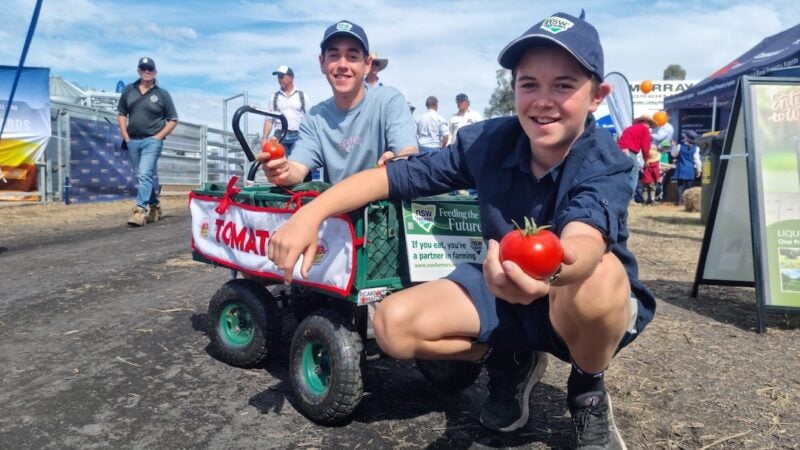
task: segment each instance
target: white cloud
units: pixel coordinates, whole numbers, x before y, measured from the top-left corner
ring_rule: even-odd
[[[173,93],[182,120],[202,121],[221,129],[222,99],[247,91],[251,103],[264,104],[278,86],[271,72],[280,64],[289,64],[296,72],[296,85],[307,92],[314,102],[330,97],[330,89],[318,67],[319,42],[325,27],[340,19],[350,19],[366,27],[372,48],[391,62],[380,78],[386,83],[399,88],[421,112],[427,95],[436,95],[440,101],[440,112],[447,117],[455,112],[454,96],[463,91],[471,97],[473,109],[482,113],[495,86],[496,56],[503,46],[538,20],[559,9],[577,15],[584,6],[589,20],[598,27],[605,50],[606,72],[620,71],[630,79],[659,79],[668,64],[681,64],[690,79],[702,79],[765,38],[795,24],[800,14],[799,2],[786,0],[763,2],[710,0],[701,4],[685,1],[663,1],[649,2],[604,0],[588,4],[571,0],[550,5],[524,0],[460,0],[395,2],[387,0],[339,1],[319,0],[297,1],[166,1],[144,0],[133,4],[119,0],[62,0],[45,2],[28,58],[28,65],[50,67],[52,71],[85,86],[111,91],[118,80],[133,81],[137,58],[146,54],[157,60],[160,82]],[[0,64],[17,64],[35,0],[6,0],[0,20]]]

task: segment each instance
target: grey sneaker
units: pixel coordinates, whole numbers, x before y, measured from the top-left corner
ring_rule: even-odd
[[[147,222],[156,222],[161,219],[162,215],[161,209],[159,204],[154,205],[150,205],[148,209],[147,219],[146,217]]]
[[[614,422],[611,400],[607,393],[602,391],[584,393],[573,398],[568,398],[568,405],[576,431],[576,444],[575,448],[587,450],[601,449],[626,450],[627,448]]]
[[[130,227],[140,227],[146,225],[146,209],[137,206],[128,220],[126,224]]]
[[[487,366],[489,377],[488,387],[489,395],[482,408],[480,416],[480,424],[494,431],[507,432],[513,431],[522,427],[527,423],[529,415],[529,401],[534,387],[542,377],[547,366],[547,354],[542,352],[532,352],[527,354],[526,362],[513,371],[498,369]]]

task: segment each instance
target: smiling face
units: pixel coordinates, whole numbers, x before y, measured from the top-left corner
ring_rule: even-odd
[[[320,67],[332,88],[337,106],[342,109],[348,109],[356,104],[363,97],[364,89],[364,78],[371,68],[371,58],[367,55],[359,42],[353,38],[343,37],[336,37],[328,42],[326,48],[320,56]]]
[[[580,64],[566,51],[558,47],[533,47],[525,52],[516,66],[514,84],[515,103],[518,118],[531,143],[534,154],[557,156],[566,154],[578,137],[583,133],[587,116],[590,112],[594,112],[611,89],[607,84],[596,85]]]

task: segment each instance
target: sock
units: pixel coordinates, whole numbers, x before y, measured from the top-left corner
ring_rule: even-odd
[[[595,374],[585,372],[578,367],[573,361],[571,364],[571,371],[568,380],[568,397],[574,397],[588,392],[599,391],[605,391],[604,378],[605,371]]]

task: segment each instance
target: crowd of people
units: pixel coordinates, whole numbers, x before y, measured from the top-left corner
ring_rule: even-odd
[[[659,126],[650,116],[640,116],[615,140],[597,127],[593,114],[612,88],[603,81],[604,57],[597,30],[581,16],[557,13],[535,24],[500,51],[497,62],[511,72],[516,115],[485,120],[471,108],[467,93],[455,96],[457,111],[448,121],[439,112],[439,99],[431,94],[425,101],[426,111],[415,118],[403,93],[379,80],[389,61],[372,52],[365,29],[349,20],[338,21],[325,29],[320,44],[319,66],[331,89],[331,96],[317,104],[295,86],[292,67],[281,64],[273,73],[280,88],[272,94],[268,109],[287,117],[286,157],[271,159],[265,154],[256,155],[269,182],[283,186],[299,184],[319,168],[332,187],[300,210],[269,239],[269,256],[289,282],[300,256],[316,250],[317,229],[324,219],[384,198],[397,200],[464,190],[476,191],[487,252],[484,264],[461,264],[447,277],[397,291],[378,304],[374,321],[375,338],[385,354],[402,359],[462,360],[469,364],[486,364],[489,394],[480,412],[480,424],[502,433],[516,430],[528,423],[530,396],[546,368],[548,354],[568,363],[567,406],[574,423],[577,448],[626,448],[615,424],[604,377],[613,357],[642,332],[655,313],[655,298],[637,278],[637,260],[628,249],[627,208],[632,200],[651,204],[663,196],[665,178],[676,180],[679,195],[700,175],[696,133],[686,132],[676,144],[670,123]],[[119,125],[138,175],[139,191],[130,226],[141,226],[161,215],[152,177],[163,140],[174,127],[178,117],[168,93],[155,83],[155,62],[143,57],[138,64],[140,79],[126,88],[119,104]],[[552,228],[565,248],[561,268],[552,276],[541,280],[527,275],[514,262],[499,259],[498,241],[527,217]],[[270,139],[281,123],[268,118],[263,124],[263,140]],[[303,258],[301,273],[307,275],[312,258]]]
[[[632,124],[623,130],[617,141],[620,150],[630,158],[633,163],[629,179],[633,201],[649,206],[669,199],[679,206],[683,201],[683,194],[685,190],[696,185],[702,170],[699,147],[697,142],[699,135],[693,130],[684,131],[680,137],[680,141],[674,141],[674,128],[668,121],[661,125],[648,115],[642,115],[633,120]],[[671,187],[674,180],[674,189]]]

